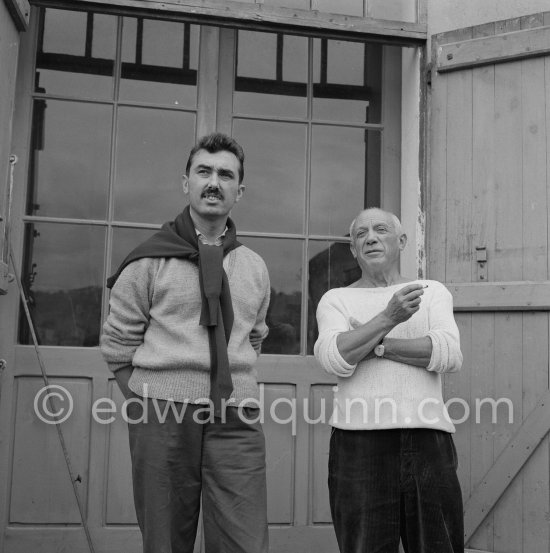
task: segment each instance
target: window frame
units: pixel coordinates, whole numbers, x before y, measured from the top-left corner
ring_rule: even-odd
[[[205,100],[202,104],[198,102],[196,111],[196,137],[216,129],[223,131],[223,117],[219,116],[224,112],[233,118],[232,110],[224,109],[222,95],[215,85],[218,79],[222,77],[224,72],[230,71],[233,80],[233,66],[224,62],[221,55],[219,59],[211,55],[215,51],[227,51],[220,47],[220,37],[225,33],[231,33],[234,29],[201,25],[201,33],[199,53],[199,68],[204,67],[212,70],[199,71],[198,90],[197,96],[204,95]],[[157,229],[158,225],[143,223],[133,223],[117,222],[114,226],[111,221],[80,220],[23,215],[23,224],[33,222],[72,223],[90,225],[97,224],[108,228],[108,240],[105,251],[112,252],[112,228],[117,227],[126,228]],[[307,290],[308,278],[302,277],[302,316],[300,356],[307,355],[307,317],[308,305]],[[346,242],[340,237],[320,235],[300,236],[293,234],[292,238],[305,239],[306,245],[303,249],[304,265],[307,267],[307,239]],[[66,2],[44,2],[37,2],[40,6],[74,10],[75,6]],[[242,232],[242,236],[283,238],[288,237],[283,233],[266,233],[265,237],[261,232]],[[167,16],[164,12],[157,14],[158,19],[197,23],[193,18],[189,19],[180,15],[175,19]],[[356,40],[369,41],[370,37],[363,35],[346,33],[347,40]],[[122,12],[112,13],[112,15],[136,17],[135,11],[127,9]],[[102,310],[102,321],[108,311],[108,296],[104,295]],[[310,36],[317,38],[332,38],[331,34],[318,31]],[[105,270],[107,274],[112,271],[109,258],[105,260]],[[111,10],[93,10],[93,13],[111,13]],[[226,100],[232,101],[232,95],[228,95]],[[33,102],[37,95],[33,91],[32,96]],[[185,108],[178,108],[183,111],[191,111]],[[386,39],[385,43],[395,44]],[[281,32],[281,27],[277,27],[277,32]],[[152,13],[148,12],[146,17],[150,17]],[[261,31],[268,30],[262,26]],[[120,19],[117,25],[122,25]],[[251,30],[247,25],[245,30]],[[355,126],[351,123],[345,126]],[[359,127],[366,127],[362,123]],[[87,4],[86,1],[78,4]],[[132,104],[131,102],[120,102]]]

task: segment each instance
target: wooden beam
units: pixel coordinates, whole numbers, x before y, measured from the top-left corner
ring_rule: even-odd
[[[491,64],[500,63],[550,54],[550,27],[546,26],[512,32],[442,45],[437,48],[436,68],[439,73]]]
[[[470,283],[446,283],[447,287],[453,296],[455,311],[471,312],[476,311],[550,311],[550,281],[535,282],[521,281],[516,282]]]
[[[465,519],[464,523],[465,537],[466,542],[470,539],[500,498],[515,477],[520,471],[537,447],[550,430],[550,390],[547,390],[538,402],[533,410],[525,419],[505,448],[479,484],[475,488],[464,506]]]
[[[150,17],[160,17],[170,19],[185,17],[197,23],[234,27],[245,24],[248,29],[258,28],[260,30],[282,30],[298,34],[315,35],[321,32],[330,36],[365,38],[374,41],[406,45],[417,45],[425,43],[427,36],[427,24],[390,21],[296,9],[230,0],[217,1],[213,0],[74,0],[70,5],[76,9],[89,9],[111,13],[133,13]],[[67,3],[60,0],[31,0],[33,4],[52,7],[67,7]]]
[[[30,15],[30,5],[28,0],[3,0],[16,26],[19,31],[26,31],[28,27],[29,23]]]

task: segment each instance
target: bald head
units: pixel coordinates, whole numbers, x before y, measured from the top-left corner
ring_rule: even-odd
[[[364,215],[368,215],[381,214],[390,220],[393,226],[394,230],[397,235],[401,235],[403,232],[401,223],[398,217],[394,214],[388,211],[377,208],[367,208],[359,213],[356,218],[354,218],[350,225],[349,234],[351,239],[354,239],[355,226],[357,219]]]

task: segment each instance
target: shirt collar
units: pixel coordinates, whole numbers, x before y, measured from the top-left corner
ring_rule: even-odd
[[[218,236],[214,242],[212,242],[208,241],[204,235],[196,228],[195,229],[196,234],[198,238],[203,244],[217,246],[222,246],[223,244],[223,239],[228,231],[228,227],[227,224],[223,232]]]

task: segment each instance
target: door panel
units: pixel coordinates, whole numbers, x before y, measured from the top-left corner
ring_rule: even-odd
[[[529,553],[549,550],[550,536],[547,520],[549,447],[546,420],[540,419],[540,435],[523,453],[513,473],[499,474],[494,469],[519,459],[517,447],[512,447],[532,423],[530,417],[545,417],[539,404],[549,389],[548,316],[550,306],[545,296],[550,292],[548,247],[549,207],[547,195],[550,153],[549,55],[539,42],[542,34],[546,45],[550,42],[550,13],[455,31],[433,37],[433,72],[430,99],[430,178],[428,211],[428,276],[446,282],[454,297],[465,362],[463,372],[445,378],[445,396],[454,402],[450,414],[459,419],[468,408],[471,416],[457,426],[456,441],[459,457],[459,473],[465,502],[467,543],[480,550]],[[495,413],[477,403],[485,398],[502,401]],[[495,499],[485,504],[484,497]]]

